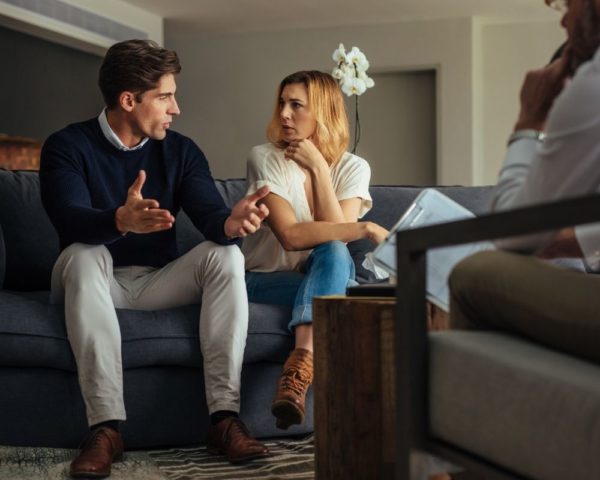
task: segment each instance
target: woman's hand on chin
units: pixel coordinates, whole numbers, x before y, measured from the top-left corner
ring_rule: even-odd
[[[292,140],[284,151],[285,158],[294,161],[301,167],[311,171],[316,171],[324,167],[329,167],[325,159],[321,153],[310,139],[302,139],[300,140]]]

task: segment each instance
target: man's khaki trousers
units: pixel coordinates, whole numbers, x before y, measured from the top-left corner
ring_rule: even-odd
[[[504,330],[521,334],[549,347],[599,362],[600,356],[600,276],[562,268],[532,257],[499,251],[479,252],[456,265],[449,279],[451,294],[450,323],[452,328],[472,328]]]
[[[220,246],[206,240],[181,257],[160,269],[134,266],[113,268],[112,257],[106,247],[81,244],[72,244],[61,253],[53,269],[51,299],[54,304],[64,302],[67,334],[76,361],[80,386],[86,407],[88,424],[92,425],[109,420],[126,420],[123,397],[123,381],[121,351],[121,336],[115,308],[155,310],[202,303],[199,321],[200,345],[203,358],[206,394],[209,414],[219,410],[239,411],[241,370],[247,333],[248,307],[244,276],[244,258],[238,246]]]

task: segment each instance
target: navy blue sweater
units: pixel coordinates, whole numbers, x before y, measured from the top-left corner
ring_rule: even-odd
[[[85,122],[73,124],[51,135],[44,144],[41,155],[40,178],[42,202],[59,236],[61,249],[75,242],[106,246],[112,254],[114,266],[135,265],[161,267],[177,257],[176,231],[177,223],[169,230],[154,233],[121,235],[116,228],[115,211],[125,203],[128,190],[142,168],[146,172],[146,181],[142,188],[142,197],[157,200],[161,208],[169,210],[175,216],[181,207],[206,238],[220,244],[230,244],[224,233],[224,223],[230,212],[216,188],[205,157],[192,140],[169,130],[164,140],[157,141],[150,139],[141,149],[133,151],[120,151],[109,142],[102,132],[97,117]]]

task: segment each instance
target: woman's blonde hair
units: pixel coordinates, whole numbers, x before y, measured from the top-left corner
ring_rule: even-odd
[[[267,139],[280,148],[286,148],[288,143],[282,140],[282,129],[280,121],[280,100],[283,89],[288,85],[295,84],[302,84],[306,87],[308,98],[308,108],[317,121],[315,131],[311,139],[322,154],[330,167],[336,163],[347,149],[349,140],[349,126],[344,102],[341,91],[337,82],[330,74],[318,71],[300,71],[284,77],[279,86],[275,106],[272,117],[267,129]]]

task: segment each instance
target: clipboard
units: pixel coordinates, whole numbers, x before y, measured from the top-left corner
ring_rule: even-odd
[[[388,237],[373,251],[373,261],[392,276],[398,277],[396,261],[396,233],[402,230],[426,226],[475,217],[473,213],[447,196],[432,188],[423,190],[392,228]],[[427,299],[439,307],[447,311],[449,310],[449,291],[447,281],[450,273],[456,264],[464,258],[479,251],[496,249],[492,242],[478,242],[462,245],[432,249],[427,252],[426,293]]]

